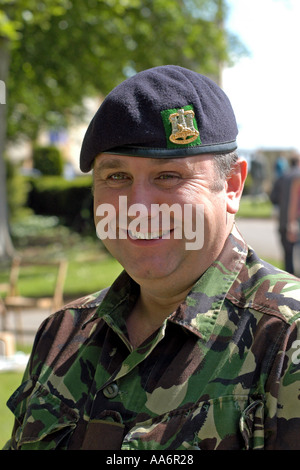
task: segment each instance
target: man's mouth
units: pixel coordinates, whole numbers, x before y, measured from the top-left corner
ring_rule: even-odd
[[[150,232],[145,233],[128,230],[128,234],[130,238],[134,239],[145,240],[151,240],[165,238],[169,238],[169,237],[171,230],[158,231]]]

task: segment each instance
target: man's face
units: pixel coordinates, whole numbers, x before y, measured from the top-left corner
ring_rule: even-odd
[[[113,208],[115,236],[110,236],[102,241],[107,249],[120,263],[132,278],[140,284],[156,280],[175,282],[181,281],[188,286],[193,284],[196,280],[218,256],[230,231],[227,215],[229,192],[228,183],[224,181],[223,188],[219,191],[213,190],[217,177],[212,156],[206,155],[172,159],[158,159],[102,154],[96,158],[94,168],[94,212],[96,228],[100,226],[107,214],[103,209]],[[169,224],[165,222],[162,216],[158,217],[156,207],[172,207],[177,209],[169,213]],[[195,233],[194,245],[190,238],[190,233]],[[178,220],[182,214],[181,226]]]

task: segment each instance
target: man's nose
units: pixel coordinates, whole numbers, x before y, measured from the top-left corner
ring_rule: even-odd
[[[155,191],[147,181],[143,180],[143,181],[132,184],[127,194],[127,200],[128,208],[133,207],[138,210],[139,205],[142,211],[147,210],[150,215],[151,205],[155,203],[156,201],[155,195]]]

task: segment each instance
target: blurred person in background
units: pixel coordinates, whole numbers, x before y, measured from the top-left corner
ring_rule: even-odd
[[[300,275],[300,271],[295,272],[295,257],[299,256],[299,252],[295,249],[300,241],[299,224],[299,214],[300,194],[298,190],[300,178],[300,155],[294,155],[290,161],[290,169],[283,173],[274,183],[270,196],[271,202],[277,207],[278,211],[279,226],[278,227],[281,242],[284,254],[284,266],[286,271],[292,274]],[[296,259],[297,266],[299,264]]]

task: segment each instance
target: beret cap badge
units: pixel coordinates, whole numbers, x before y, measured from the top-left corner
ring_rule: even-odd
[[[173,148],[179,145],[182,146],[201,145],[200,135],[195,117],[195,113],[192,105],[188,105],[177,109],[171,109],[162,111],[161,114],[164,124],[167,141],[167,148]]]
[[[198,136],[199,132],[195,128],[193,123],[194,111],[190,110],[185,111],[182,107],[177,113],[173,113],[168,117],[172,125],[172,133],[169,138],[173,143],[178,144],[184,144],[193,142]]]

